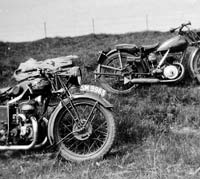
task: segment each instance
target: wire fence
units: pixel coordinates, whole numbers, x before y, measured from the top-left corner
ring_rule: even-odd
[[[49,37],[56,37],[76,36],[88,34],[93,33],[99,34],[100,33],[108,33],[115,34],[131,32],[150,30],[164,31],[168,31],[171,27],[175,27],[186,21],[191,20],[193,28],[200,28],[199,18],[197,15],[183,14],[179,14],[175,16],[171,15],[172,16],[166,16],[162,15],[156,16],[157,15],[151,16],[146,14],[142,17],[131,16],[123,17],[101,18],[86,18],[83,20],[74,17],[71,21],[68,21],[63,18],[59,20],[55,21],[51,20],[43,22],[25,22],[27,23],[19,22],[12,23],[5,25],[1,25],[0,32],[0,40],[7,41],[26,41],[39,39]]]

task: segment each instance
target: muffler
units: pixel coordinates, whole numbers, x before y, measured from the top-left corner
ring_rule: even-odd
[[[137,78],[133,79],[129,79],[125,77],[124,78],[124,84],[126,84],[130,82],[133,83],[158,83],[161,81],[159,79],[153,78],[149,79],[151,78],[139,78],[135,79]]]
[[[28,145],[10,145],[0,146],[0,150],[27,150],[32,148],[36,144],[38,132],[38,124],[35,118],[33,117],[31,117],[31,119],[33,130],[33,141]]]

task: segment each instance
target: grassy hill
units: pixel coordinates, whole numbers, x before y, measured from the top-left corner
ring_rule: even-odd
[[[194,178],[199,178],[200,154],[199,130],[200,118],[200,88],[193,83],[182,83],[175,86],[157,85],[148,85],[140,87],[128,96],[120,96],[109,95],[108,99],[114,106],[113,110],[117,126],[117,138],[112,150],[103,160],[77,164],[61,160],[54,153],[30,152],[20,153],[16,152],[12,153],[7,152],[0,154],[1,166],[0,178],[89,178],[118,178],[123,178],[154,179],[161,178],[165,179]],[[59,38],[49,38],[31,42],[17,43],[0,43],[0,58],[1,86],[13,82],[9,79],[13,71],[20,63],[30,58],[34,58],[40,60],[61,56],[70,55],[78,55],[79,59],[75,63],[81,66],[84,74],[84,83],[95,83],[92,73],[92,71],[87,71],[84,67],[89,66],[94,70],[98,55],[98,51],[109,47],[113,48],[115,44],[122,43],[150,44],[167,39],[172,34],[157,32],[140,32],[116,35],[102,34],[97,35],[93,34],[87,36]]]
[[[0,66],[1,80],[7,77],[12,75],[12,71],[17,68],[20,62],[25,61],[30,58],[34,58],[40,60],[62,56],[69,55],[77,55],[81,58],[77,61],[77,65],[79,65],[82,67],[85,65],[89,65],[93,67],[95,66],[98,55],[98,50],[106,49],[110,47],[113,48],[115,44],[122,43],[134,43],[141,44],[145,43],[149,44],[154,43],[158,41],[162,40],[171,35],[167,33],[155,32],[141,32],[143,33],[137,32],[139,33],[132,33],[120,35],[115,35],[103,34],[95,35],[93,34],[71,38],[72,37],[60,38],[59,37],[53,38],[48,38],[36,41],[31,42],[17,43],[8,43],[0,42]]]

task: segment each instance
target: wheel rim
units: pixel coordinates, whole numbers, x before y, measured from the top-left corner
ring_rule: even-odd
[[[111,75],[101,75],[101,80],[102,82],[107,84],[111,88],[120,92],[122,92],[130,89],[135,86],[137,86],[132,83],[130,83],[124,84],[124,77],[131,79],[131,77],[130,75],[126,75],[124,76],[125,73],[128,73],[132,70],[128,68],[125,68],[127,63],[126,62],[127,58],[127,54],[121,54],[121,63],[119,57],[116,55],[115,55],[109,59],[105,65],[101,67],[101,72],[103,73],[107,73],[114,74],[117,76]]]
[[[74,121],[68,112],[63,112],[63,114],[60,118],[58,124],[56,133],[59,141],[65,138],[65,140],[61,142],[61,147],[71,155],[80,157],[81,158],[87,157],[99,152],[102,149],[106,142],[108,137],[108,124],[107,120],[102,112],[99,108],[95,107],[95,108],[91,117],[92,121],[86,125],[85,129],[80,131],[76,132],[78,128]],[[75,105],[79,114],[80,118],[83,123],[90,113],[93,107],[93,104],[87,103],[77,103]]]

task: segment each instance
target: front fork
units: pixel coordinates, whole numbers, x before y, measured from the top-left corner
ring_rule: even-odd
[[[73,110],[73,111],[70,110],[65,102],[61,99],[60,99],[62,104],[71,116],[74,121],[78,127],[80,122],[80,117],[76,107],[75,106],[73,102],[73,98],[72,100],[70,96],[69,98],[69,103]]]
[[[84,129],[84,128],[90,120],[91,117],[93,113],[95,108],[98,104],[98,101],[96,101],[90,112],[89,117],[88,115],[87,119],[84,119],[84,124],[82,120],[83,119],[81,119],[78,111],[76,107],[73,102],[73,99],[69,98],[69,103],[73,110],[74,111],[72,112],[71,110],[70,112],[70,110],[63,100],[61,100],[61,102],[62,104],[69,113],[74,121],[76,125],[79,129],[80,130]],[[74,114],[76,115],[73,115],[73,113],[74,112]]]

